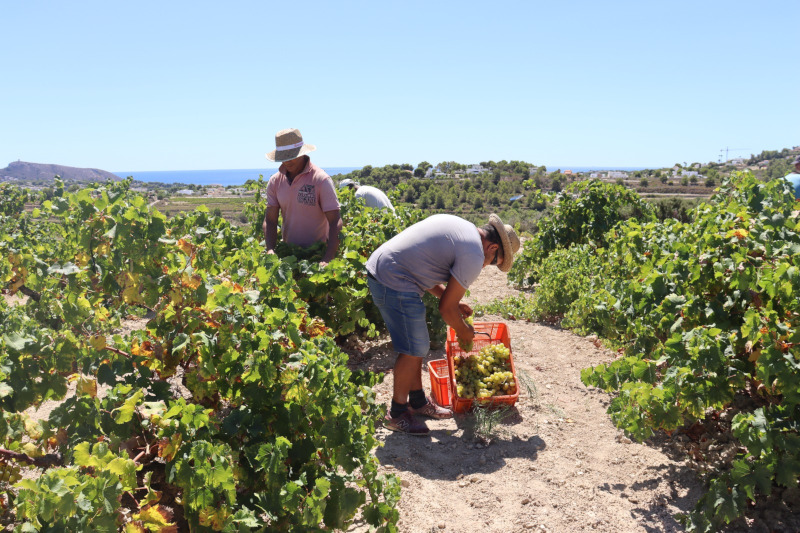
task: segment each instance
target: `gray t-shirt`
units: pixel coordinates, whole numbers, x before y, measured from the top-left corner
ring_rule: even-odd
[[[463,287],[468,288],[478,277],[483,266],[484,256],[480,234],[476,226],[470,222],[454,215],[437,214],[411,226],[379,247],[369,258],[366,268],[379,282],[392,289],[403,292],[415,292],[421,295],[438,284],[448,283],[452,275]]]
[[[385,193],[379,189],[371,186],[361,185],[363,186],[359,186],[355,194],[356,198],[362,198],[368,207],[377,208],[387,208],[393,211],[395,210],[391,202]]]

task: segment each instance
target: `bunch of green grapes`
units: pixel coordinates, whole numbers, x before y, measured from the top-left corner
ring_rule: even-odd
[[[473,341],[467,342],[463,341],[462,339],[458,338],[459,345],[464,352],[468,352],[472,351],[473,347]],[[473,316],[469,316],[464,319],[468,326],[473,326]]]
[[[21,479],[20,468],[15,462],[8,462],[1,458],[0,459],[0,484],[14,484]]]
[[[484,347],[474,356],[459,355],[454,358],[454,370],[458,396],[462,398],[472,398],[483,399],[495,396],[512,394],[517,390],[510,364],[510,350],[502,344],[491,344]]]

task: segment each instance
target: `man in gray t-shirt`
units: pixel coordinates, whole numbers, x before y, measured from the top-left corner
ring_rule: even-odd
[[[455,330],[459,338],[470,343],[475,331],[463,320],[473,312],[461,299],[484,267],[493,264],[505,273],[511,268],[513,257],[520,247],[520,242],[512,226],[504,225],[497,215],[491,214],[488,224],[479,228],[470,222],[452,215],[438,214],[411,226],[378,248],[367,261],[368,283],[373,301],[380,310],[398,355],[394,369],[393,400],[384,425],[390,429],[415,434],[427,434],[428,428],[411,415],[417,414],[434,418],[449,418],[453,412],[435,404],[425,395],[422,385],[422,358],[429,352],[430,344],[422,296],[426,291],[440,298],[439,310],[444,321]]]

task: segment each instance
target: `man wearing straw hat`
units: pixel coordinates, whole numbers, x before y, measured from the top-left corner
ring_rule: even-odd
[[[308,153],[317,150],[315,146],[304,142],[300,131],[296,129],[283,129],[276,134],[276,149],[266,154],[266,159],[282,163],[277,173],[270,177],[267,187],[267,208],[263,224],[267,253],[273,253],[276,245],[279,213],[282,217],[281,231],[284,241],[307,248],[318,242],[326,242],[327,246],[321,264],[325,265],[335,257],[339,243],[339,236],[342,226],[339,204],[333,182],[326,172],[311,162]]]
[[[474,338],[474,329],[463,320],[472,314],[472,309],[461,300],[469,286],[476,280],[484,267],[495,264],[502,272],[508,272],[521,242],[511,226],[503,223],[496,214],[489,215],[489,223],[478,228],[470,222],[454,215],[437,214],[411,226],[379,247],[371,256],[366,265],[369,288],[374,302],[379,309],[389,331],[394,349],[398,354],[393,373],[393,397],[390,411],[384,422],[386,428],[415,435],[428,434],[428,427],[412,415],[439,419],[452,417],[451,411],[435,404],[424,392],[422,384],[422,363],[431,346],[422,297],[426,291],[440,298],[439,310],[444,321],[454,329],[460,339],[468,343]]]

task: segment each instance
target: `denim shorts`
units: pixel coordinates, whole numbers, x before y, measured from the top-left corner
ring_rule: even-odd
[[[369,275],[367,279],[369,288],[373,301],[380,311],[389,332],[394,348],[398,353],[421,357],[427,356],[430,348],[430,340],[426,317],[426,311],[425,306],[421,298],[417,293],[396,291],[382,284]]]

